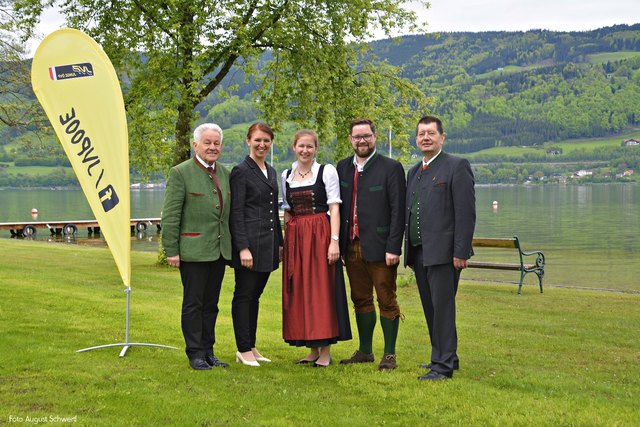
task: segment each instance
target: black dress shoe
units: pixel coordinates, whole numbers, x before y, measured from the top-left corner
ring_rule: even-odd
[[[430,363],[426,364],[418,364],[418,367],[424,369],[430,370],[432,368],[432,364]],[[455,360],[453,364],[453,370],[459,370],[459,360]]]
[[[204,360],[205,360],[207,364],[211,367],[220,367],[225,368],[229,366],[228,363],[220,361],[215,355],[211,354],[212,355],[206,355]]]
[[[434,381],[441,380],[445,380],[451,378],[451,377],[433,370],[431,370],[426,374],[419,377],[417,378],[420,380],[430,380]]]
[[[202,358],[195,358],[189,360],[190,366],[195,370],[206,370],[211,369],[211,366]]]

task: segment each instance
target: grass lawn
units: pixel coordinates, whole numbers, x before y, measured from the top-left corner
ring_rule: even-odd
[[[534,65],[524,66],[510,65],[486,72],[484,73],[476,74],[476,79],[492,78],[498,76],[523,72],[543,67],[548,66],[548,64],[536,64]]]
[[[640,56],[640,52],[636,51],[620,51],[618,52],[607,52],[595,54],[590,54],[586,55],[587,61],[596,64],[617,61],[633,58],[637,56]]]
[[[640,295],[546,288],[543,295],[529,287],[522,297],[516,295],[517,286],[463,281],[458,294],[458,330],[461,367],[452,380],[434,383],[416,381],[423,372],[415,366],[426,361],[428,336],[415,286],[400,287],[399,300],[405,319],[401,324],[397,350],[398,370],[379,373],[376,364],[344,367],[336,363],[324,370],[293,364],[306,350],[289,347],[281,339],[280,271],[274,273],[262,299],[257,347],[275,362],[252,369],[232,362],[230,368],[194,372],[187,365],[180,328],[181,285],[177,271],[155,265],[156,253],[132,253],[131,341],[177,346],[180,350],[133,346],[124,358],[118,357],[120,347],[77,353],[76,349],[124,341],[126,298],[114,263],[107,249],[4,239],[0,241],[0,335],[0,426],[46,418],[50,425],[70,416],[76,425],[96,426],[339,425],[545,425],[640,425],[640,359]],[[221,297],[217,334],[216,354],[224,361],[233,362],[235,351],[230,310],[234,270],[228,270]],[[333,347],[334,360],[348,357],[357,346],[357,339]],[[378,326],[373,344],[377,362],[382,354],[382,336]]]
[[[14,167],[12,163],[11,166],[6,168],[7,174],[14,176],[21,174],[28,176],[37,176],[39,175],[44,176],[59,170],[62,166],[30,166]],[[62,167],[65,171],[67,175],[73,175],[73,171],[71,167]]]
[[[615,148],[620,147],[625,139],[636,138],[640,138],[640,129],[634,128],[618,135],[599,138],[571,139],[555,142],[552,141],[544,143],[543,147],[527,147],[517,146],[495,147],[490,148],[471,153],[464,153],[463,156],[472,161],[479,157],[488,155],[499,157],[520,157],[524,158],[524,154],[540,154],[542,149],[546,150],[549,147],[558,147],[562,148],[564,156],[578,150],[584,150],[589,153],[594,151],[597,148],[608,147]]]
[[[544,152],[541,147],[506,146],[499,147],[494,147],[485,149],[475,152],[462,154],[462,156],[472,161],[479,157],[486,156],[494,156],[497,158],[503,158],[508,156],[513,157],[520,157],[524,158],[525,153],[535,154],[539,154]]]
[[[561,141],[556,143],[546,143],[545,145],[557,146],[563,149],[564,154],[568,154],[579,149],[583,149],[589,152],[593,151],[595,148],[608,147],[615,147],[613,148],[621,147],[624,140],[632,138],[636,139],[640,138],[640,130],[634,129],[619,135],[611,136],[600,138],[577,139]]]

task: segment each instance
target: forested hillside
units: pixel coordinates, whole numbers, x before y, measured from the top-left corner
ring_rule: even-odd
[[[586,32],[559,32],[539,30],[520,32],[446,33],[435,35],[402,37],[395,42],[387,40],[372,43],[373,51],[380,59],[403,67],[404,76],[416,83],[433,99],[432,110],[448,123],[449,151],[472,152],[495,146],[528,146],[561,139],[581,137],[598,137],[614,134],[640,122],[640,23],[632,26],[622,25]]]
[[[578,138],[635,137],[640,123],[640,24],[614,26],[586,32],[559,32],[539,30],[520,32],[449,33],[408,36],[370,43],[372,59],[402,67],[403,75],[414,83],[431,98],[430,110],[443,118],[448,136],[447,151],[461,153],[481,162],[517,161],[500,151],[496,154],[476,153],[482,150],[513,146],[524,147],[539,147],[550,142]],[[226,81],[225,91],[230,97],[214,92],[197,107],[199,122],[212,121],[220,123],[225,130],[225,142],[243,141],[246,124],[259,117],[259,108],[252,91],[256,87],[246,82],[242,70],[235,70]],[[14,175],[12,179],[3,169],[21,166],[65,165],[64,155],[57,143],[50,141],[49,150],[42,150],[42,144],[32,144],[28,133],[0,124],[0,178],[21,181]],[[638,168],[640,157],[637,149],[591,147],[587,152],[552,150],[557,156],[550,160],[548,149],[516,155],[523,161],[541,162],[600,161],[614,172]],[[274,160],[283,164],[291,158],[286,146],[295,129],[286,126],[286,131],[277,137],[279,143]],[[240,161],[246,151],[243,143],[228,144],[224,160],[232,164]],[[0,108],[4,109],[11,98],[0,95]],[[29,88],[24,88],[21,97],[34,97]],[[537,169],[544,175],[552,175],[556,172]],[[409,123],[406,128],[412,133],[413,123]],[[380,135],[381,144],[386,143],[386,137]]]

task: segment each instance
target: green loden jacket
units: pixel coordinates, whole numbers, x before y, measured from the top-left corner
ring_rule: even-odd
[[[171,168],[166,189],[161,221],[162,243],[167,257],[179,255],[181,260],[191,262],[215,261],[221,257],[227,260],[231,260],[231,235],[229,229],[230,197],[229,171],[217,161],[216,166],[216,173],[222,193],[222,206],[220,206],[218,194],[214,181],[207,171],[200,166],[194,157]]]

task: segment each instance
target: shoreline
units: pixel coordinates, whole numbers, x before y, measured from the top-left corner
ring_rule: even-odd
[[[591,182],[556,182],[539,182],[509,183],[476,183],[474,187],[480,187],[484,188],[491,187],[531,187],[554,186],[589,186],[612,185],[637,185],[639,181],[628,180],[630,181]],[[81,186],[55,186],[51,187],[0,187],[0,191],[43,191],[41,190],[55,191],[82,190]],[[130,191],[155,191],[164,190],[165,186],[160,184],[150,187],[134,187],[130,186]]]

